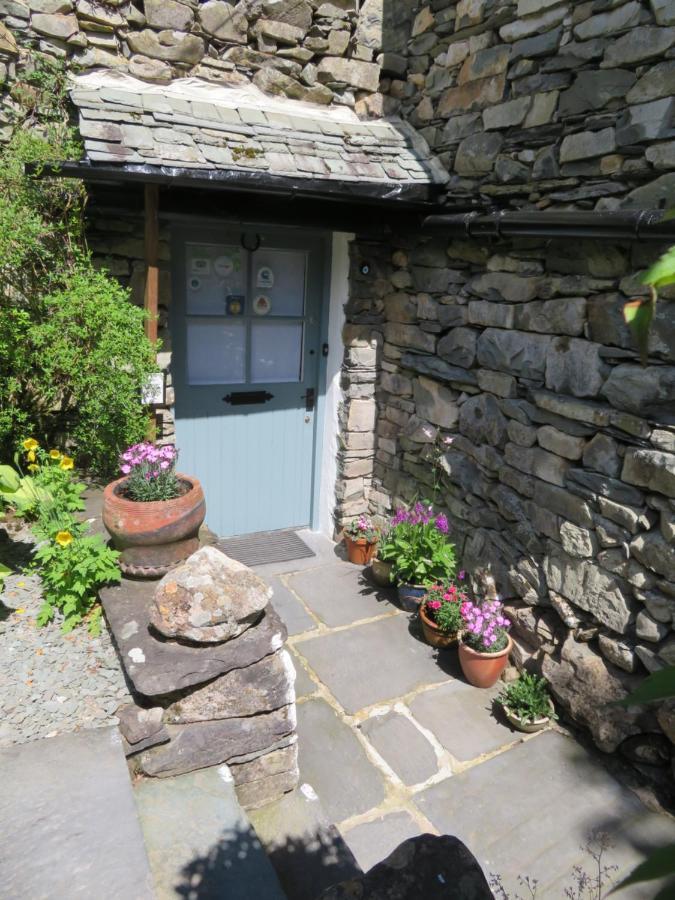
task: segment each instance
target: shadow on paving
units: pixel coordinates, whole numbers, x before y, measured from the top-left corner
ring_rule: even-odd
[[[289,837],[266,850],[283,890],[283,894],[271,884],[260,880],[260,865],[261,843],[252,827],[242,825],[234,829],[227,829],[217,844],[205,854],[195,858],[181,868],[179,881],[174,887],[174,896],[192,900],[221,900],[226,897],[230,900],[281,900],[284,896],[291,900],[315,900],[327,887],[362,874],[352,854],[336,830],[328,829],[298,838]]]

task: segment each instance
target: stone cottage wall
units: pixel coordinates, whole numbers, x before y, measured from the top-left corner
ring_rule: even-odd
[[[625,712],[604,704],[623,695],[647,673],[675,661],[675,304],[662,302],[651,335],[648,367],[642,367],[621,314],[622,303],[645,292],[636,275],[665,249],[654,244],[595,241],[427,239],[403,237],[387,245],[354,243],[344,371],[343,440],[337,525],[364,510],[383,517],[414,496],[432,497],[449,512],[465,569],[493,572],[513,620],[517,663],[545,673],[564,708],[589,729],[602,750],[620,748],[633,760],[668,764],[675,736],[673,710]],[[381,103],[420,129],[450,173],[447,206],[473,200],[500,209],[583,209],[658,208],[675,201],[675,7],[662,3],[435,1],[419,5],[399,78],[383,78]]]

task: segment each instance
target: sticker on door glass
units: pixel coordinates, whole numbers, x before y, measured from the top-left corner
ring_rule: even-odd
[[[256,286],[260,288],[269,289],[273,287],[274,283],[274,274],[272,269],[267,266],[263,266],[258,269]]]
[[[200,275],[204,276],[210,274],[210,260],[205,257],[194,257],[191,262],[191,271],[193,275]]]
[[[272,306],[270,298],[266,295],[262,294],[256,297],[253,302],[253,310],[256,315],[261,316],[267,315],[270,311]]]
[[[229,277],[235,270],[235,263],[231,257],[227,255],[221,255],[216,258],[214,262],[214,269],[217,275],[221,277]]]
[[[226,299],[226,314],[229,316],[240,316],[243,314],[245,299],[244,295],[229,295]]]
[[[191,277],[189,280],[189,286],[192,291],[198,291],[201,287],[202,283],[200,278],[196,277]]]

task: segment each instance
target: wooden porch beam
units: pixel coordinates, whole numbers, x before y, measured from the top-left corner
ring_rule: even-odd
[[[156,343],[158,336],[159,265],[159,186],[155,184],[146,184],[144,188],[145,198],[145,219],[144,223],[146,280],[145,281],[144,306],[148,316],[145,322],[145,332],[150,341]]]

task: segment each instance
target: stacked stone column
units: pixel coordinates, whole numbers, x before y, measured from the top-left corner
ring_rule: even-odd
[[[102,600],[127,673],[134,687],[136,705],[120,710],[120,728],[137,772],[158,777],[177,775],[204,767],[226,764],[223,775],[233,778],[241,805],[249,809],[261,806],[292,790],[298,782],[294,668],[289,654],[283,648],[286,632],[270,603],[271,587],[246,567],[212,547],[204,547],[157,583],[126,581],[103,592]]]

